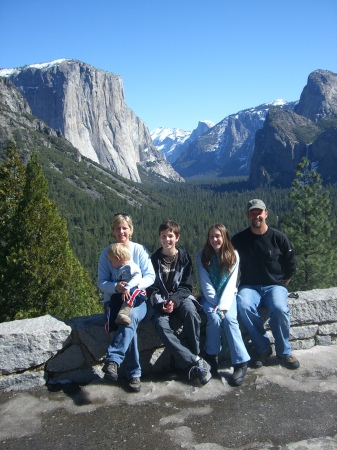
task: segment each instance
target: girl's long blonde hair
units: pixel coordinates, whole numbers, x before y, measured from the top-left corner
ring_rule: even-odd
[[[211,257],[214,252],[214,250],[210,243],[209,236],[212,229],[216,228],[220,231],[223,242],[220,252],[219,256],[220,272],[222,273],[226,270],[229,274],[231,269],[236,262],[236,255],[233,247],[230,240],[228,231],[223,224],[214,224],[210,226],[207,235],[207,240],[203,248],[201,260],[204,267],[209,272]]]

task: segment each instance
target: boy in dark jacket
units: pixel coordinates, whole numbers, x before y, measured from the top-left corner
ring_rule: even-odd
[[[199,357],[200,349],[199,343],[200,339],[200,324],[201,320],[196,306],[198,304],[192,293],[192,263],[189,255],[183,249],[175,247],[180,237],[180,226],[172,220],[167,220],[159,226],[159,239],[162,245],[151,257],[156,276],[154,284],[147,289],[149,301],[148,308],[156,329],[164,344],[174,357],[176,365],[183,369],[190,369],[189,376],[194,375],[198,376],[201,383],[206,384],[211,378],[210,367],[203,359]],[[182,342],[170,325],[170,316],[176,316],[182,321],[187,344]]]

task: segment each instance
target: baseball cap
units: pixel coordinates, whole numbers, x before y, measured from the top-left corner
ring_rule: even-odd
[[[247,212],[251,210],[252,209],[258,209],[265,210],[267,209],[265,204],[262,200],[258,199],[253,199],[249,201],[247,207]]]

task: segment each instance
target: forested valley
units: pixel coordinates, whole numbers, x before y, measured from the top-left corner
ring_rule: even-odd
[[[100,295],[96,287],[98,257],[102,249],[114,241],[111,229],[111,222],[114,214],[121,212],[131,215],[134,225],[133,240],[146,246],[150,254],[159,247],[158,228],[162,220],[173,219],[181,225],[181,238],[179,244],[189,252],[194,263],[197,251],[204,245],[210,224],[224,223],[231,235],[247,227],[248,223],[245,214],[246,203],[253,198],[263,198],[269,210],[268,224],[281,229],[283,218],[287,215],[287,227],[291,222],[293,205],[291,199],[291,189],[277,189],[266,186],[251,191],[247,179],[190,179],[183,183],[164,183],[144,173],[141,185],[125,179],[84,158],[79,158],[77,152],[66,147],[58,137],[53,144],[57,151],[45,148],[37,153],[47,184],[49,198],[56,204],[59,215],[65,219],[71,249],[89,275],[92,285],[90,296],[99,299]],[[311,203],[310,214],[317,217],[315,224],[315,239],[324,238],[316,265],[329,264],[329,277],[308,284],[307,289],[329,287],[333,285],[336,274],[332,259],[327,259],[325,254],[334,252],[337,242],[335,223],[337,216],[337,186],[322,186],[317,182],[306,196]],[[323,190],[327,194],[329,209],[322,211],[323,205],[320,199],[315,200],[315,193]],[[294,280],[289,288],[295,290],[304,285]],[[30,160],[29,154],[21,152],[20,157],[25,163]],[[195,271],[195,295],[199,293],[197,276]],[[325,236],[326,229],[325,220],[329,221],[329,234]],[[303,237],[310,246],[310,235]],[[329,249],[324,250],[327,238]],[[307,258],[307,248],[302,258]],[[5,153],[1,158],[5,161]],[[97,312],[99,308],[92,308]],[[296,253],[296,241],[294,245]]]

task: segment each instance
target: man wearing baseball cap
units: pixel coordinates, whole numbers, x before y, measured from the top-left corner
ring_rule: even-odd
[[[266,220],[268,216],[268,211],[264,202],[260,199],[253,199],[248,202],[246,213],[250,226],[246,229],[236,234],[232,239],[232,244],[239,253],[241,277],[237,298],[238,311],[243,324],[246,328],[256,351],[256,355],[252,360],[252,367],[257,368],[262,367],[268,357],[272,355],[272,347],[258,310],[261,305],[269,310],[270,317],[269,324],[275,340],[275,355],[280,359],[280,363],[289,369],[297,369],[300,363],[292,353],[289,342],[290,326],[289,309],[287,301],[288,293],[287,287],[296,268],[294,250],[289,240],[285,234],[267,225]]]

